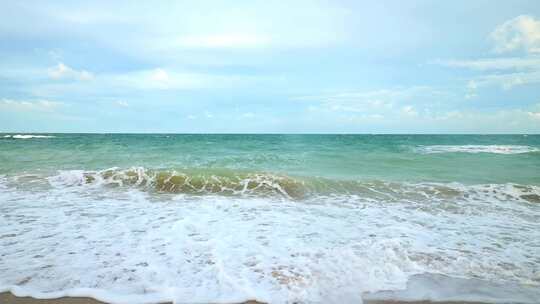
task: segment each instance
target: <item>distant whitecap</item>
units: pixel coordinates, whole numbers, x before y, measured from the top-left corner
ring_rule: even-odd
[[[425,154],[442,153],[483,153],[506,154],[518,154],[535,152],[539,152],[540,148],[536,147],[527,146],[521,145],[430,145],[428,146],[421,146],[416,148],[417,152]]]

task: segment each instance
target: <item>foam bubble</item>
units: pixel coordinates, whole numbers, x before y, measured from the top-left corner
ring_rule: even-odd
[[[413,302],[418,301],[449,302],[460,302],[464,301],[478,303],[520,303],[524,304],[528,303],[533,304],[537,303],[540,298],[540,289],[530,286],[525,286],[513,283],[504,283],[504,284],[476,279],[469,279],[455,278],[437,274],[421,274],[412,276],[407,283],[407,287],[405,290],[389,291],[383,291],[364,295],[364,300],[377,301],[396,301],[396,300]]]
[[[519,145],[432,145],[428,146],[422,146],[417,148],[416,150],[421,153],[429,154],[436,153],[483,153],[506,154],[518,154],[535,152],[539,152],[540,148],[536,147],[527,146]]]
[[[404,289],[410,277],[416,274],[431,272],[457,277],[540,287],[537,269],[540,244],[540,205],[523,199],[523,195],[539,195],[538,187],[509,184],[494,185],[366,183],[364,195],[344,194],[315,195],[300,201],[281,196],[266,197],[207,195],[202,196],[142,191],[136,187],[122,189],[83,184],[84,173],[71,171],[52,187],[29,191],[13,186],[7,180],[0,192],[0,255],[0,289],[38,297],[89,296],[114,303],[145,303],[163,301],[229,303],[252,299],[270,303],[353,303],[361,303],[363,292]]]

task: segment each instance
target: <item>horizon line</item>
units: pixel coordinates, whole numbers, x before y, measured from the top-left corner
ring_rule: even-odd
[[[248,133],[236,132],[25,132],[2,132],[0,134],[7,134],[5,135],[16,134],[28,135],[37,134],[74,134],[97,135],[113,134],[122,135],[149,135],[153,134],[174,135],[540,135],[540,133],[476,133],[472,132],[462,133],[419,133],[394,133],[390,132],[386,133],[383,132],[379,133],[362,133],[344,132],[340,133],[306,132],[277,133],[271,132]]]

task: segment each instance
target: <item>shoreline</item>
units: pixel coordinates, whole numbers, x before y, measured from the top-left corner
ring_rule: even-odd
[[[38,299],[30,297],[18,297],[9,292],[2,292],[0,295],[0,303],[5,304],[107,304],[107,302],[103,302],[89,297],[64,297],[52,299]],[[415,301],[383,300],[364,300],[364,304],[490,304],[483,302],[451,301],[429,301],[425,300]],[[249,301],[241,303],[236,304],[263,304],[265,303],[254,301]],[[169,302],[159,303],[162,304],[173,304]]]

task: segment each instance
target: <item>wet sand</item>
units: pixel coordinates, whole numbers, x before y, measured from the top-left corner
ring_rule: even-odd
[[[78,297],[67,297],[56,299],[36,299],[29,297],[17,297],[12,294],[8,292],[3,292],[5,293],[0,293],[0,303],[5,304],[102,304],[104,303],[90,298]]]
[[[29,297],[18,297],[9,292],[0,293],[0,303],[3,304],[106,304],[106,303],[91,298],[83,297],[64,297],[56,299],[37,299]],[[264,304],[259,302],[255,301],[249,301],[240,304]],[[170,303],[161,303],[164,304],[172,304]]]
[[[55,299],[36,299],[29,297],[17,297],[12,294],[8,292],[3,292],[5,293],[0,293],[0,303],[5,304],[107,304],[96,300],[95,299],[82,297],[66,297]],[[374,300],[366,300],[363,304],[485,304],[487,303],[475,302],[441,302],[419,301],[411,301],[407,302],[403,301]],[[255,301],[249,301],[241,304],[264,304],[259,302]],[[167,302],[162,304],[168,304]]]

